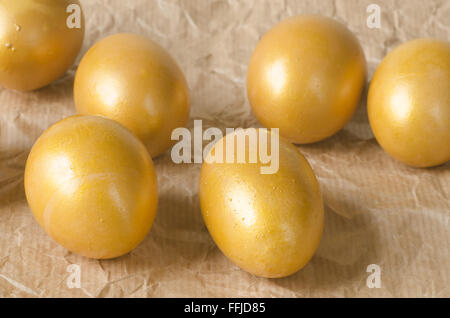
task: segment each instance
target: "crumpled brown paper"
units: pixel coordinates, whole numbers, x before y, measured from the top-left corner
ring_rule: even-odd
[[[92,260],[70,253],[47,236],[34,219],[25,200],[23,182],[25,160],[34,141],[51,124],[74,113],[72,90],[75,66],[61,78],[47,87],[31,93],[21,93],[0,88],[0,296],[5,297],[198,297],[302,297],[307,296],[330,297],[450,297],[450,256],[449,252],[450,164],[430,169],[409,168],[393,160],[375,142],[369,126],[364,102],[351,122],[334,137],[316,144],[299,147],[311,164],[319,180],[326,205],[326,217],[324,235],[317,253],[307,266],[291,277],[280,279],[267,279],[255,277],[239,269],[222,255],[211,239],[202,220],[199,207],[197,187],[200,164],[173,164],[169,152],[154,160],[158,177],[160,202],[157,216],[151,231],[143,243],[129,254],[114,260]],[[381,9],[381,29],[369,29],[366,24],[368,6],[373,0],[311,1],[242,1],[90,0],[81,1],[86,17],[86,36],[81,57],[97,40],[114,33],[126,31],[147,35],[169,50],[185,72],[191,89],[192,105],[190,129],[194,119],[203,119],[203,127],[249,127],[259,125],[251,112],[245,93],[245,80],[248,61],[259,38],[283,18],[301,13],[318,13],[344,22],[359,38],[366,54],[370,77],[385,54],[400,43],[420,37],[433,37],[448,41],[450,34],[450,2],[445,0],[427,1],[402,1],[376,0]],[[381,270],[381,288],[368,288],[366,281],[370,273],[366,272],[368,264],[378,264]],[[81,288],[70,288],[68,267],[71,263],[80,265]]]

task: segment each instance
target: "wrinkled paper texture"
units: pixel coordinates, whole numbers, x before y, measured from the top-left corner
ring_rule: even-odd
[[[214,244],[202,220],[198,197],[199,164],[173,164],[169,152],[154,160],[158,177],[160,199],[157,217],[151,231],[142,244],[125,256],[111,260],[92,260],[71,253],[48,237],[34,219],[25,200],[23,181],[25,161],[33,143],[43,131],[58,120],[75,113],[72,90],[76,64],[64,76],[47,87],[34,92],[24,93],[0,88],[0,297],[354,297],[450,297],[449,217],[450,213],[450,164],[428,169],[409,168],[385,154],[373,137],[368,123],[366,105],[362,102],[355,116],[341,132],[323,142],[299,147],[311,164],[319,180],[326,207],[324,235],[317,253],[306,267],[293,276],[281,279],[267,279],[255,277],[241,270],[227,259]],[[118,32],[133,32],[148,36],[167,49],[185,72],[191,91],[191,116],[188,126],[192,130],[194,119],[203,119],[203,127],[259,127],[246,98],[245,83],[247,67],[252,51],[263,34],[284,18],[301,13],[316,13],[337,19],[347,25],[360,40],[365,52],[369,68],[368,81],[384,55],[402,42],[421,37],[432,37],[448,41],[450,36],[450,1],[400,1],[376,0],[381,10],[381,29],[369,28],[366,23],[371,0],[285,1],[186,0],[182,1],[152,0],[81,0],[86,19],[86,35],[82,51],[77,61],[99,39]],[[369,288],[367,266],[376,263],[381,270],[381,288]],[[71,263],[80,265],[80,289],[69,284]]]

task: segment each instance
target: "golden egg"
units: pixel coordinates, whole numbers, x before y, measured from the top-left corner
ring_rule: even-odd
[[[150,230],[157,208],[157,184],[152,160],[141,141],[128,130],[116,122],[99,116],[84,116],[76,115],[57,122],[41,135],[34,145],[28,158],[25,171],[25,188],[27,201],[36,219],[43,229],[60,244],[72,252],[92,258],[101,259],[118,257],[129,252],[141,242]]]
[[[47,85],[64,74],[74,62],[81,48],[84,35],[84,20],[79,0],[1,0],[0,5],[0,85],[10,89],[25,91],[33,90]]]
[[[283,277],[293,274],[306,265],[317,249],[322,235],[324,222],[324,208],[320,189],[314,173],[304,156],[288,141],[280,138],[278,149],[273,147],[272,134],[264,129],[257,129],[259,139],[252,146],[250,142],[241,147],[235,147],[234,160],[212,161],[216,153],[227,153],[226,145],[230,139],[234,139],[237,145],[238,133],[229,134],[214,145],[202,165],[199,186],[199,196],[203,218],[211,236],[221,251],[233,262],[246,271],[258,276],[272,278]],[[262,168],[268,166],[267,161],[260,156],[252,162],[252,151],[269,148],[272,155],[278,153],[278,169],[264,174]],[[240,164],[238,152],[242,158]]]
[[[401,45],[387,55],[377,69],[371,82],[368,95],[368,114],[371,127],[378,142],[385,151],[399,161],[411,166],[420,167],[430,167],[445,163],[450,159],[450,43],[431,39],[418,39]]]
[[[133,34],[124,33],[110,36],[100,41],[91,48],[83,58],[76,74],[74,89],[74,98],[77,111],[81,114],[99,114],[117,121],[135,133],[146,145],[153,158],[169,149],[175,143],[171,139],[172,130],[178,127],[185,126],[189,116],[189,95],[187,83],[182,72],[176,63],[166,51],[158,45],[145,37]]]
[[[343,25],[331,19],[313,15],[302,15],[289,18],[281,22],[262,37],[253,53],[249,64],[247,78],[247,95],[254,113],[262,125],[269,128],[280,128],[280,134],[293,143],[303,144],[319,141],[336,133],[350,120],[358,106],[365,83],[366,65],[363,51],[356,37]]]

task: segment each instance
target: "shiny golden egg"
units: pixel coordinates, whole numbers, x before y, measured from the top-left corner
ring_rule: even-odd
[[[153,158],[169,149],[175,143],[171,139],[172,129],[185,126],[189,116],[189,95],[187,83],[182,72],[176,63],[166,51],[158,45],[145,37],[133,34],[123,33],[110,36],[96,43],[83,58],[76,74],[74,89],[74,96],[76,108],[79,114],[99,114],[117,121],[129,129],[139,137],[147,147]]]
[[[289,18],[281,22],[262,37],[254,51],[249,64],[247,78],[247,93],[249,101],[255,115],[262,125],[269,128],[280,128],[280,134],[293,143],[303,144],[319,141],[336,133],[349,121],[357,108],[365,85],[366,64],[363,51],[356,37],[343,25],[329,18],[312,15],[302,15]]]
[[[368,95],[368,114],[371,127],[378,142],[384,150],[397,160],[411,166],[418,167],[429,167],[442,164],[450,160],[450,43],[431,39],[417,39],[401,45],[387,55],[377,69],[371,82]]]
[[[104,259],[117,257],[127,253],[136,247],[148,233],[155,217],[157,206],[157,183],[152,160],[145,147],[138,138],[128,130],[116,122],[99,116],[84,116],[76,115],[57,122],[42,134],[34,145],[27,160],[24,180],[27,201],[36,219],[43,229],[60,244],[72,252],[91,258]]]
[[[203,218],[210,234],[221,251],[233,262],[246,271],[258,276],[272,278],[283,277],[293,274],[306,265],[316,251],[322,235],[324,222],[324,207],[319,186],[314,173],[304,156],[287,140],[279,138],[278,147],[274,147],[273,134],[264,129],[256,129],[258,138],[253,144],[249,141],[240,147],[235,146],[234,159],[215,160],[216,153],[225,153],[222,157],[226,157],[228,141],[235,139],[234,144],[239,144],[238,140],[242,135],[235,133],[228,134],[214,145],[202,165],[199,184],[199,196]],[[254,157],[256,149],[271,149],[266,153],[271,153],[273,160],[277,160],[278,169],[264,170],[269,164],[267,158],[260,156]],[[242,130],[244,135],[253,129]]]
[[[47,85],[64,74],[74,62],[81,48],[84,36],[84,20],[79,0],[1,0],[0,5],[0,86],[21,91],[33,90]]]

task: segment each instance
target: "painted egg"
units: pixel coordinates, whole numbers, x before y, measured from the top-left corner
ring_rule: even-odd
[[[156,178],[152,160],[145,147],[137,137],[128,130],[116,122],[99,116],[84,116],[76,115],[57,122],[42,134],[34,145],[27,160],[25,172],[25,188],[27,201],[37,221],[47,233],[63,246],[75,253],[92,258],[101,259],[118,257],[129,252],[141,242],[150,230],[156,213],[158,196]]]

